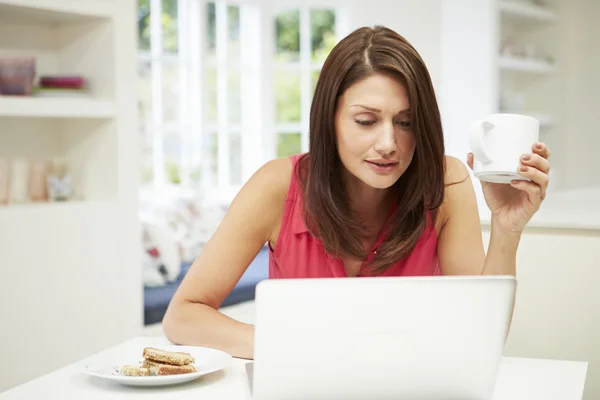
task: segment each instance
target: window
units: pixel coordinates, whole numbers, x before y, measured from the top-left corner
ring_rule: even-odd
[[[336,27],[336,14],[334,10],[328,9],[313,9],[305,8],[284,9],[278,12],[275,19],[275,71],[274,76],[276,153],[278,157],[284,157],[289,155],[307,151],[308,147],[310,105],[318,77],[323,63],[331,50],[337,42]]]
[[[245,181],[269,158],[297,153],[308,150],[308,124],[311,98],[323,61],[336,42],[336,14],[333,10],[300,8],[282,10],[275,16],[273,31],[263,29],[263,16],[272,13],[262,13],[256,2],[241,2],[193,0],[138,0],[139,53],[138,58],[138,89],[142,142],[142,195],[152,199],[165,196],[204,193],[225,201],[231,200]],[[263,63],[271,55],[274,60],[274,77],[264,73]],[[275,105],[275,121],[265,121],[269,106],[268,102]],[[262,44],[273,40],[276,44],[275,54],[270,54],[269,47]],[[274,85],[273,91],[262,92],[265,85]]]

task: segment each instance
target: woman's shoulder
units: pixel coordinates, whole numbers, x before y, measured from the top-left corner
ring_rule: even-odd
[[[446,155],[444,160],[445,168],[445,176],[444,181],[447,188],[453,185],[467,181],[469,177],[469,173],[466,165],[462,161],[455,157]]]
[[[472,191],[472,182],[466,164],[457,158],[452,156],[445,156],[444,162],[445,170],[444,185],[445,183],[444,194],[444,200],[437,214],[436,221],[436,231],[439,233],[441,229],[452,213],[456,202],[463,198],[465,190]]]
[[[262,165],[254,175],[251,180],[255,181],[255,189],[263,191],[264,194],[276,204],[284,201],[290,188],[292,177],[294,163],[293,159],[288,157],[271,160]]]

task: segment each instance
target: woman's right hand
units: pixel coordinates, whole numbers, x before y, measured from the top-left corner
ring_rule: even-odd
[[[292,169],[290,160],[286,158],[269,161],[255,173],[244,186],[233,201],[220,225],[191,267],[170,303],[163,321],[163,329],[168,339],[173,343],[185,345],[194,345],[219,349],[239,358],[253,358],[254,326],[231,319],[218,311],[221,304],[233,289],[243,274],[265,243],[269,241],[276,241],[291,177]]]

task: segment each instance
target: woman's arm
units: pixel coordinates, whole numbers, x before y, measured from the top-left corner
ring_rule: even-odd
[[[440,212],[440,223],[438,243],[438,254],[442,275],[516,275],[516,256],[520,235],[507,235],[497,228],[493,218],[492,220],[490,240],[486,257],[483,245],[480,219],[475,192],[467,169],[459,160],[447,156],[447,184],[445,200]]]
[[[226,316],[218,311],[220,305],[235,286],[249,265],[267,241],[275,242],[278,233],[291,175],[291,162],[287,159],[280,159],[269,162],[256,172],[236,197],[220,225],[192,266],[171,301],[163,321],[163,328],[168,340],[178,344],[205,346],[223,350],[237,357],[246,358],[253,358],[254,326],[239,322]]]

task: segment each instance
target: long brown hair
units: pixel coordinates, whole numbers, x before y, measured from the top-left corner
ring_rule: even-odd
[[[300,160],[298,172],[302,182],[305,208],[305,223],[311,234],[319,238],[328,254],[336,256],[366,260],[369,249],[364,249],[361,240],[364,234],[361,224],[350,210],[342,180],[342,166],[337,147],[335,127],[335,113],[338,99],[353,83],[381,72],[395,77],[407,87],[411,111],[411,126],[416,142],[415,152],[411,164],[393,187],[398,205],[391,217],[386,239],[378,248],[368,267],[375,273],[380,273],[396,262],[407,257],[426,228],[429,211],[434,215],[444,200],[444,142],[441,120],[431,79],[425,64],[418,53],[405,38],[388,28],[377,26],[357,29],[338,43],[331,52],[324,64],[316,86],[310,113],[310,143],[308,155]]]

